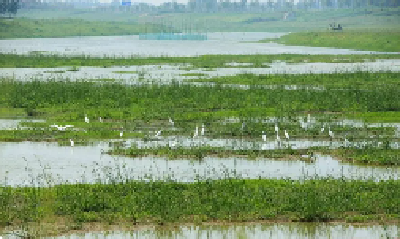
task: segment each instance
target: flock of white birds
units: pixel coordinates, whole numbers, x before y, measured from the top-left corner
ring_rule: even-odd
[[[310,114],[308,114],[307,121],[308,122],[304,122],[301,117],[300,122],[300,126],[303,128],[308,129],[309,126],[312,122]],[[50,127],[55,128],[56,128],[60,131],[64,131],[68,128],[71,128],[75,126],[71,125],[66,125],[64,126],[60,125],[50,125]],[[279,128],[277,124],[275,124],[276,139],[279,143],[281,139],[279,135]],[[195,138],[199,136],[199,128],[200,127],[196,126],[193,136],[193,138]],[[200,134],[202,136],[204,136],[206,131],[205,126],[203,123],[201,127]],[[267,136],[265,131],[262,131],[262,139],[265,143],[267,140]],[[332,131],[329,126],[328,133],[331,138],[335,137],[334,136],[334,135],[333,131]],[[290,138],[289,134],[288,134],[287,130],[284,130],[284,132],[286,140],[289,140]],[[162,130],[158,130],[155,136],[156,137],[160,137],[162,132]],[[91,122],[90,121],[86,114],[85,115],[84,121],[87,123]],[[174,122],[169,116],[169,123],[173,126],[174,126]],[[71,138],[70,140],[70,144],[72,148],[74,146],[74,142]],[[325,131],[325,126],[323,125],[321,129],[321,133]],[[120,131],[119,137],[123,137],[123,131]],[[242,124],[242,130],[244,129],[245,125],[244,121]],[[103,120],[100,116],[98,121],[103,122]]]

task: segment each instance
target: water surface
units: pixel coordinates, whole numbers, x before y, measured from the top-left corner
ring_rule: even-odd
[[[45,52],[52,54],[73,55],[84,54],[94,56],[130,56],[134,55],[143,56],[195,56],[209,54],[313,54],[332,54],[336,55],[343,54],[371,54],[377,52],[365,51],[360,51],[319,47],[287,46],[276,43],[246,43],[242,41],[256,41],[266,38],[279,37],[287,33],[276,33],[250,32],[246,33],[232,32],[224,33],[207,33],[209,40],[203,41],[175,41],[139,40],[139,36],[101,36],[79,37],[53,38],[40,38],[18,39],[0,40],[0,52],[6,53],[27,54],[34,51]]]
[[[72,183],[82,182],[89,183],[100,181],[107,183],[111,180],[132,179],[151,180],[162,180],[168,178],[183,182],[192,182],[199,178],[221,179],[230,176],[235,176],[254,179],[259,177],[268,178],[285,178],[300,179],[331,176],[336,178],[363,179],[372,177],[376,180],[385,180],[391,178],[398,179],[400,174],[400,167],[393,167],[363,166],[347,164],[336,160],[329,156],[317,155],[315,162],[311,163],[299,160],[288,161],[264,159],[250,160],[238,157],[228,157],[224,158],[208,157],[201,161],[184,159],[170,160],[164,157],[149,157],[131,158],[101,154],[102,150],[106,150],[110,147],[106,143],[90,146],[79,146],[75,147],[59,146],[55,143],[43,143],[23,142],[19,143],[3,142],[0,146],[0,185],[39,185],[43,186],[67,182]]]
[[[360,239],[397,238],[399,235],[399,228],[395,225],[389,225],[357,226],[338,224],[312,223],[304,224],[299,223],[281,224],[257,224],[250,225],[223,225],[201,226],[180,226],[176,229],[162,229],[150,228],[131,231],[87,232],[89,233],[80,233],[57,237],[56,238],[70,239],[75,238],[166,238],[172,238],[176,239],[181,238],[199,239],[218,238],[262,238],[266,239],[271,238],[322,238]]]

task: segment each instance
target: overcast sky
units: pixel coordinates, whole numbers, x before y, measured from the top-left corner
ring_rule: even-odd
[[[131,0],[132,3],[138,2],[142,2],[149,3],[156,5],[161,5],[159,4],[166,2],[170,2],[174,0],[132,0]],[[175,0],[178,3],[182,3],[187,4],[188,0]],[[111,0],[99,0],[99,1],[104,3],[113,1]],[[259,0],[259,2],[267,2],[267,0]],[[239,2],[241,0],[229,0],[233,2],[235,1]],[[296,3],[298,0],[293,1]],[[128,1],[129,0],[122,0],[124,1]],[[250,0],[247,1],[250,2]]]

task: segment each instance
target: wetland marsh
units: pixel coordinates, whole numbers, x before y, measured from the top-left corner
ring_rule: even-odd
[[[287,229],[260,229],[262,223],[273,223],[308,222],[319,222],[315,233],[322,237],[368,235],[372,238],[384,235],[395,238],[400,212],[399,178],[400,109],[399,54],[318,48],[289,47],[272,43],[243,43],[284,34],[260,33],[212,33],[208,42],[141,42],[133,36],[112,37],[120,43],[112,45],[110,37],[2,40],[0,48],[0,172],[0,226],[4,235],[18,235],[17,230],[32,236],[55,236],[85,229],[92,223],[103,229],[116,224],[144,227],[191,224],[184,234],[201,239],[203,234],[236,235],[232,227],[222,232],[194,228],[194,224],[254,222],[256,229],[247,224],[240,235],[294,235]],[[321,222],[358,223],[382,224],[383,229],[350,229],[349,234],[338,232],[340,226],[329,225],[327,230]],[[115,232],[117,237],[129,237],[123,232]],[[137,237],[147,236],[136,228]]]

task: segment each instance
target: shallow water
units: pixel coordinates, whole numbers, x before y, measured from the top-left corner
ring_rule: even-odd
[[[301,179],[319,176],[319,177],[330,176],[337,178],[342,177],[352,179],[358,179],[374,177],[375,180],[383,180],[391,178],[397,179],[400,175],[400,167],[384,168],[386,167],[352,165],[340,162],[328,156],[317,155],[314,163],[308,163],[300,160],[290,161],[282,161],[265,159],[249,160],[245,158],[232,157],[224,158],[207,157],[201,161],[184,159],[170,160],[163,157],[158,158],[154,157],[129,158],[120,156],[116,157],[100,153],[110,148],[106,142],[91,146],[79,146],[75,147],[59,146],[55,143],[42,143],[24,142],[18,143],[2,142],[0,146],[0,185],[39,185],[43,186],[68,182],[72,183],[81,182],[93,183],[99,180],[106,183],[110,180],[132,179],[157,180],[168,178],[184,182],[193,182],[197,177],[204,178],[217,179],[229,176],[237,176],[245,178],[284,178]]]
[[[376,52],[364,51],[359,51],[318,47],[288,46],[275,43],[246,43],[241,41],[255,41],[270,37],[279,37],[287,33],[268,33],[258,32],[248,33],[229,32],[225,33],[207,33],[209,40],[203,41],[175,41],[139,40],[139,36],[106,36],[84,37],[49,38],[16,39],[0,40],[0,52],[6,53],[27,54],[34,51],[45,52],[53,54],[74,55],[83,54],[95,56],[129,56],[133,55],[148,56],[193,56],[209,54],[314,54],[370,54]]]
[[[288,224],[268,224],[238,225],[223,225],[201,226],[181,226],[177,229],[163,229],[149,228],[132,231],[120,231],[98,232],[78,233],[65,236],[55,237],[58,238],[123,238],[193,238],[199,239],[212,238],[302,238],[335,238],[348,239],[367,238],[371,239],[380,238],[397,238],[400,234],[398,225],[390,225],[384,226],[380,225],[366,226],[361,227],[341,224],[309,223],[292,223]]]
[[[299,74],[322,73],[365,71],[374,72],[385,71],[400,72],[400,59],[373,62],[357,63],[310,63],[290,64],[272,63],[270,68],[217,68],[212,70],[200,69],[192,69],[189,71],[185,70],[186,64],[168,65],[154,65],[132,66],[117,66],[108,68],[92,67],[80,67],[78,71],[69,71],[70,67],[48,68],[0,68],[0,77],[6,78],[10,78],[22,81],[35,79],[42,80],[52,79],[61,80],[65,79],[74,80],[85,80],[114,79],[130,84],[141,84],[147,81],[154,81],[162,83],[169,83],[173,81],[183,81],[189,79],[210,79],[215,77],[232,76],[245,73],[254,74]],[[297,89],[306,87],[321,88],[317,86],[298,86],[294,85],[286,87],[289,89]],[[204,76],[185,76],[181,74],[193,73],[204,74]],[[278,87],[275,85],[265,86],[272,89]],[[118,73],[121,71],[132,72],[130,73]],[[64,73],[53,73],[56,71],[61,71]]]

